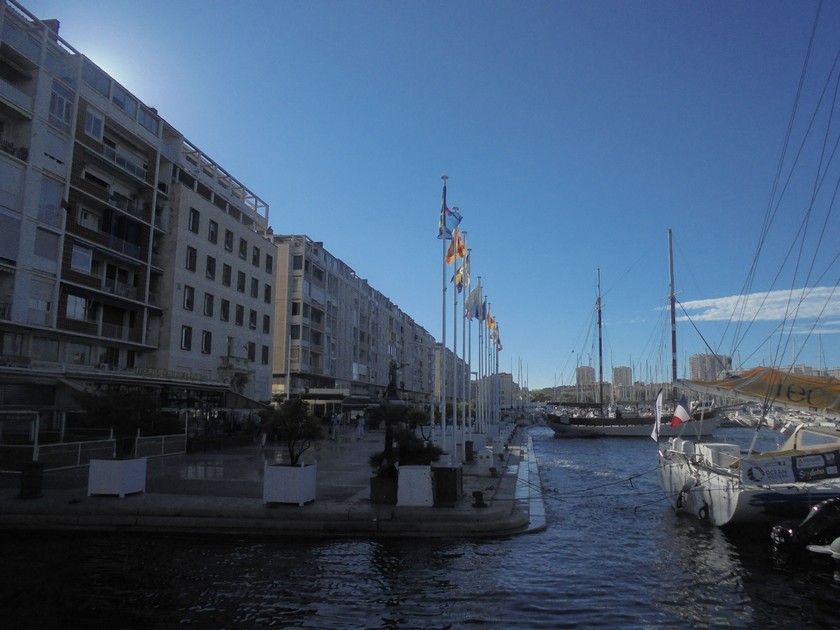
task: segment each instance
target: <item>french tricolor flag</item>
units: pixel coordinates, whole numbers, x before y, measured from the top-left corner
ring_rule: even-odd
[[[692,419],[688,408],[688,404],[684,395],[680,399],[680,400],[676,409],[670,425],[674,427]]]

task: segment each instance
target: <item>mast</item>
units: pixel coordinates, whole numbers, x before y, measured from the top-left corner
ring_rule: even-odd
[[[677,380],[677,356],[676,333],[675,285],[674,276],[672,241],[672,231],[669,227],[668,232],[669,266],[670,284],[669,302],[670,304],[671,330],[672,360],[672,387],[674,387],[674,397],[676,397],[675,385]]]
[[[598,341],[599,363],[599,401],[600,415],[603,416],[603,360],[602,337],[602,307],[601,300],[600,277],[600,268],[597,271],[597,300],[596,304],[597,310]]]

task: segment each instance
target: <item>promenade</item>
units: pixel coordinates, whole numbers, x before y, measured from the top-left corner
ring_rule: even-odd
[[[305,505],[264,504],[261,497],[264,461],[274,462],[281,445],[253,446],[148,458],[145,492],[119,496],[87,495],[88,467],[43,472],[40,497],[20,498],[20,478],[17,474],[0,476],[0,530],[60,530],[225,534],[239,536],[296,537],[501,537],[544,529],[545,515],[536,459],[532,456],[530,435],[523,429],[516,430],[507,449],[495,457],[497,476],[480,475],[476,462],[463,464],[463,495],[454,505],[430,507],[371,505],[369,455],[382,449],[383,431],[373,431],[358,439],[349,427],[339,440],[320,440],[304,455],[307,462],[318,461],[316,500]],[[486,507],[475,507],[474,491],[481,491]]]

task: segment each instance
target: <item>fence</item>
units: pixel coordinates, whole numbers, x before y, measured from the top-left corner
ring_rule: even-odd
[[[112,459],[116,452],[116,438],[107,439],[34,445],[0,444],[0,473],[20,473],[24,465],[37,460],[47,470],[58,470],[89,465],[90,459]],[[174,435],[137,437],[134,446],[134,457],[152,457],[186,453],[186,437],[183,433]]]

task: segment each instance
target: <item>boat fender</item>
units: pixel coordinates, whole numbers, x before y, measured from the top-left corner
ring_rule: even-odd
[[[709,515],[708,510],[708,504],[704,503],[702,507],[698,510],[698,516],[701,520],[705,520],[708,519]]]

